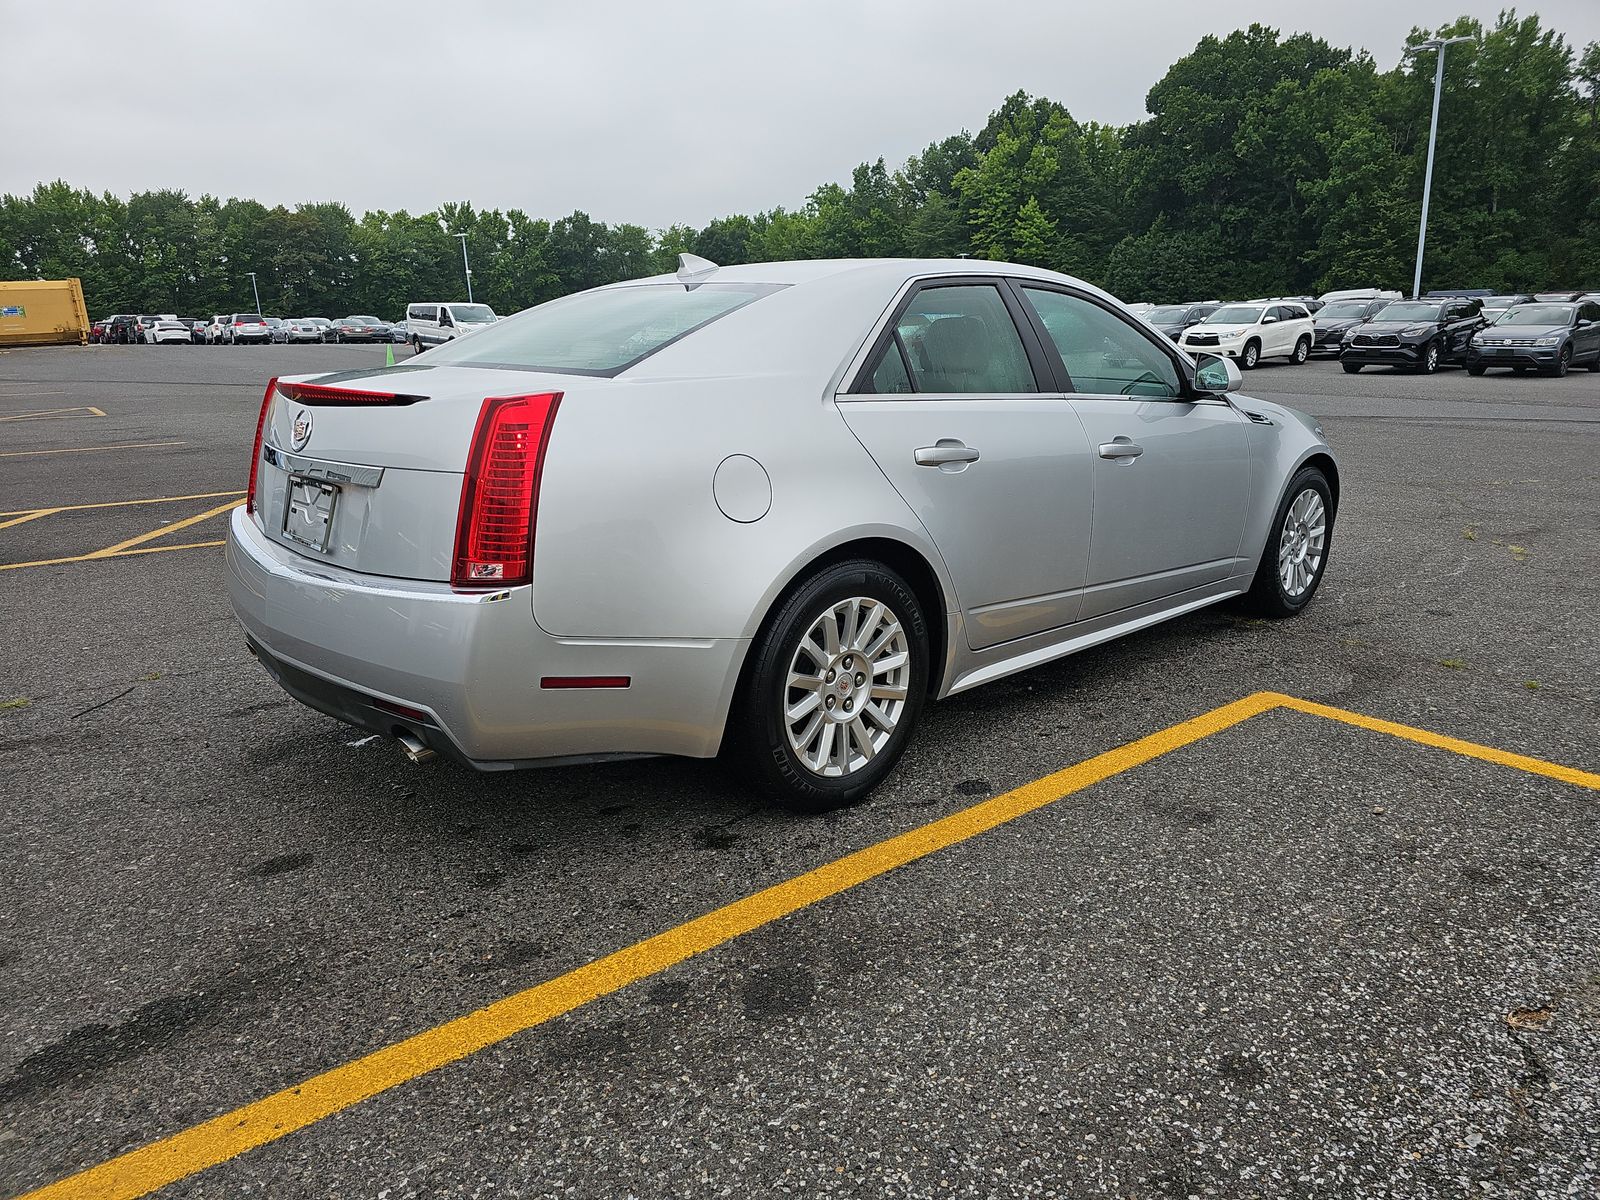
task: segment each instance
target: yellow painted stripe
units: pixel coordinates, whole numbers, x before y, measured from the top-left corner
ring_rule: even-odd
[[[0,530],[11,528],[45,516],[51,515],[62,510],[50,508],[45,508],[22,514],[0,522]]]
[[[0,512],[0,517],[98,509],[216,498],[227,496],[242,496],[246,493],[242,490],[236,490],[175,496],[171,496],[93,503],[52,506],[36,509]]]
[[[190,517],[160,527],[101,550],[95,551],[84,557],[91,559],[112,557],[151,540],[188,527],[228,511],[244,503],[244,499],[231,499],[225,503]]]
[[[130,1200],[293,1132],[395,1086],[459,1060],[760,927],[946,847],[952,846],[1276,706],[1277,700],[1255,694],[837,860],[449,1022],[413,1036],[167,1138],[125,1154],[29,1194],[27,1200]]]
[[[75,415],[105,416],[105,412],[90,406],[77,406],[50,410],[27,410],[13,414],[0,414],[0,422],[10,422],[45,419],[69,419]]]
[[[91,554],[28,562],[0,564],[0,571],[77,563],[89,561],[105,561],[111,558],[125,557],[194,549],[219,547],[225,545],[223,539],[172,545],[143,546],[122,551],[114,555],[103,555]]]
[[[1542,776],[1589,789],[1600,790],[1600,774],[1574,768],[1343,709],[1284,695],[1273,695],[1279,706],[1345,723],[1354,726],[1499,765]]]
[[[29,451],[17,451],[0,453],[0,457],[15,457],[122,450],[129,449],[179,446],[187,444],[182,441],[167,441],[163,442],[123,444]]]

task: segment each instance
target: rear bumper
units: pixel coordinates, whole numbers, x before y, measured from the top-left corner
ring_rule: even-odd
[[[292,697],[335,718],[385,736],[408,732],[430,748],[484,771],[532,765],[551,759],[583,760],[644,754],[715,755],[747,642],[739,639],[576,639],[551,637],[534,623],[530,587],[498,593],[456,593],[445,585],[364,575],[308,560],[269,541],[242,507],[233,511],[227,541],[228,587],[236,615],[263,665]],[[629,676],[630,687],[613,689],[547,689],[540,685],[545,676]]]

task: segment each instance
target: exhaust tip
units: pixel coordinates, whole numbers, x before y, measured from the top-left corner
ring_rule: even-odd
[[[436,756],[435,751],[425,745],[414,734],[402,729],[395,729],[394,736],[396,741],[407,758],[414,764],[422,764],[433,760]]]

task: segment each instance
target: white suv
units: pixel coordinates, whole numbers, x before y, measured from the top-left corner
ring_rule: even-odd
[[[1262,358],[1283,357],[1302,365],[1309,357],[1315,338],[1314,322],[1306,305],[1296,302],[1256,302],[1226,305],[1183,332],[1178,345],[1193,354],[1210,353],[1235,358],[1243,369],[1253,368]]]

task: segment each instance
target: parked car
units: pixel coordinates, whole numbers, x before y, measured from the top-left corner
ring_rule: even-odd
[[[320,317],[307,317],[300,320],[314,324],[319,332],[319,341],[330,342],[334,340],[333,331],[333,323],[326,318]]]
[[[357,342],[388,342],[390,334],[390,326],[373,316],[350,316],[336,321],[333,328],[335,341],[340,343]]]
[[[1430,290],[1424,294],[1423,299],[1465,299],[1474,298],[1483,300],[1495,294],[1492,289],[1482,289],[1460,288],[1458,289],[1444,289]]]
[[[1533,367],[1548,375],[1565,376],[1571,366],[1586,366],[1591,372],[1600,372],[1600,300],[1571,303],[1545,303],[1537,301],[1521,304],[1507,311],[1496,322],[1478,331],[1471,340],[1467,371],[1474,376],[1482,376],[1488,368],[1505,366],[1520,374]]]
[[[1369,320],[1391,302],[1386,299],[1369,298],[1330,301],[1314,315],[1314,340],[1312,351],[1313,355],[1338,356],[1344,341],[1351,332]]]
[[[106,339],[106,332],[111,318],[101,318],[92,322],[87,336],[90,344],[102,344]]]
[[[149,344],[147,333],[158,318],[152,314],[139,314],[129,332],[131,341],[139,345]]]
[[[134,314],[116,314],[107,321],[104,342],[118,344],[132,344],[141,340],[138,330],[139,317]]]
[[[271,340],[271,327],[261,315],[251,313],[241,314],[235,313],[228,317],[225,329],[226,342],[231,345],[254,344],[269,344]]]
[[[1207,302],[1162,306],[1155,308],[1144,314],[1144,319],[1176,342],[1183,331],[1215,312],[1221,305],[1217,302]]]
[[[1477,298],[1435,299],[1391,302],[1345,341],[1339,358],[1346,373],[1355,374],[1366,365],[1388,365],[1432,375],[1443,362],[1465,363],[1473,336],[1485,323],[1480,314],[1480,302]]]
[[[189,331],[175,314],[161,314],[142,320],[142,337],[147,344],[189,344],[190,339]]]
[[[1585,295],[1582,291],[1565,291],[1563,292],[1549,292],[1536,294],[1531,298],[1540,303],[1566,303],[1582,301]]]
[[[412,349],[419,351],[438,345],[479,328],[494,324],[499,318],[488,305],[457,302],[424,302],[409,304],[406,317]]]
[[[216,345],[221,344],[229,318],[224,314],[213,315],[205,330],[205,340],[208,345]]]
[[[1350,300],[1401,300],[1403,296],[1399,290],[1371,288],[1357,288],[1331,291],[1322,294],[1318,299],[1323,305]]]
[[[391,332],[390,341],[396,344],[407,344],[410,338],[409,320],[403,319],[390,325]]]
[[[269,329],[269,341],[273,343],[283,343],[287,340],[284,328],[285,322],[280,318],[265,315],[262,319]]]
[[[1522,293],[1494,295],[1483,298],[1481,312],[1486,321],[1494,321],[1506,310],[1518,304],[1530,301],[1535,298],[1532,294]]]
[[[1304,305],[1298,302],[1280,303],[1252,302],[1223,306],[1183,333],[1179,341],[1182,348],[1193,353],[1213,353],[1237,360],[1242,368],[1251,369],[1263,358],[1283,357],[1296,364],[1303,364],[1309,357],[1315,333],[1312,317]]]
[[[206,331],[207,323],[204,319],[192,317],[180,316],[179,320],[188,331],[190,344],[204,344],[206,339]]]
[[[274,340],[290,344],[303,344],[318,343],[322,341],[322,331],[320,326],[307,318],[290,318],[281,322],[281,336],[275,336]]]
[[[428,352],[410,369],[276,379],[264,391],[245,499],[229,522],[227,586],[252,652],[292,697],[399,742],[416,759],[444,753],[483,770],[640,754],[737,755],[762,785],[801,809],[831,807],[861,799],[894,767],[925,704],[1240,593],[1265,613],[1288,617],[1307,606],[1323,577],[1339,494],[1339,469],[1316,421],[1289,408],[1239,396],[1238,366],[1210,354],[1195,362],[1097,288],[1040,268],[964,260],[778,263],[724,268],[692,259],[677,273],[570,295]]]

